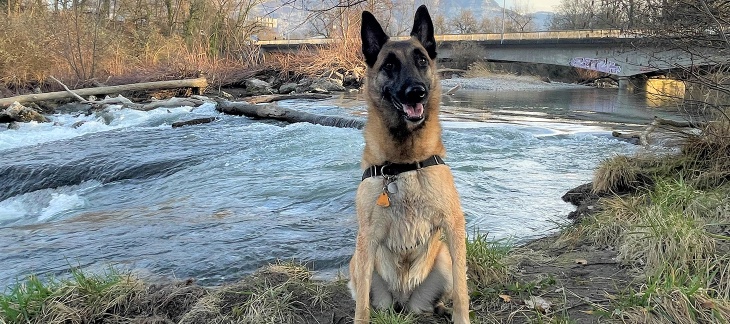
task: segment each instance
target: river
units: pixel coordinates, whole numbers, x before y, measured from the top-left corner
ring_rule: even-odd
[[[52,116],[54,123],[21,125],[17,130],[0,130],[0,285],[7,286],[29,274],[60,275],[75,265],[98,272],[110,266],[134,271],[141,276],[155,279],[192,277],[209,286],[231,281],[277,259],[308,261],[316,271],[345,271],[353,249],[356,230],[353,196],[360,180],[359,157],[364,146],[361,131],[301,123],[286,124],[218,114],[211,104],[196,108],[160,109],[148,112],[116,109],[95,115],[69,114]],[[601,160],[616,154],[629,154],[637,150],[635,145],[610,137],[610,130],[620,125],[625,128],[645,124],[658,111],[649,108],[640,96],[602,89],[581,88],[538,91],[460,91],[454,96],[444,96],[442,112],[444,142],[448,151],[446,162],[452,167],[470,232],[488,232],[493,238],[507,238],[517,242],[547,234],[567,223],[566,215],[573,208],[559,199],[567,190],[591,180],[592,172]],[[343,96],[323,101],[283,101],[279,105],[326,114],[364,116],[364,103],[355,96]],[[171,122],[218,115],[218,122],[172,129]]]

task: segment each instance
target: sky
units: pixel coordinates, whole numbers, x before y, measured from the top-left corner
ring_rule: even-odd
[[[515,2],[525,4],[527,4],[529,9],[533,12],[542,11],[554,11],[553,8],[559,4],[560,0],[494,0],[501,6],[504,2],[507,8],[511,8]]]

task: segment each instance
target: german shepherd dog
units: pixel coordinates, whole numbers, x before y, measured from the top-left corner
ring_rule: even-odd
[[[465,222],[450,168],[443,163],[445,149],[441,139],[441,128],[439,120],[440,86],[435,67],[436,46],[432,21],[425,5],[417,8],[410,40],[391,41],[371,12],[363,11],[361,32],[363,52],[367,66],[365,89],[368,117],[364,132],[365,146],[362,159],[363,179],[356,193],[356,206],[359,229],[356,240],[356,249],[350,263],[350,289],[356,304],[355,323],[368,323],[370,318],[370,307],[402,309],[415,313],[443,311],[443,300],[453,299],[453,323],[468,323],[468,295],[466,279]]]

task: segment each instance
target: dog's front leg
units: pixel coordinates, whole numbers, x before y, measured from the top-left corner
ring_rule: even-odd
[[[356,299],[355,300],[356,304],[355,315],[355,323],[369,323],[370,317],[370,302],[371,284],[374,268],[375,248],[375,244],[368,239],[370,235],[364,235],[362,232],[358,234],[355,253],[355,271],[356,281],[354,282]]]
[[[469,300],[466,273],[466,243],[465,220],[459,207],[451,218],[450,224],[447,224],[446,236],[452,261],[453,290],[452,295],[454,311],[452,320],[456,324],[466,324],[470,323],[469,316]]]

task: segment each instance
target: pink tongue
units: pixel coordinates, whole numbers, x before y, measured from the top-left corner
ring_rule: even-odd
[[[424,108],[422,103],[418,103],[414,106],[403,104],[403,106],[404,110],[409,118],[414,118],[421,117],[423,113]]]

